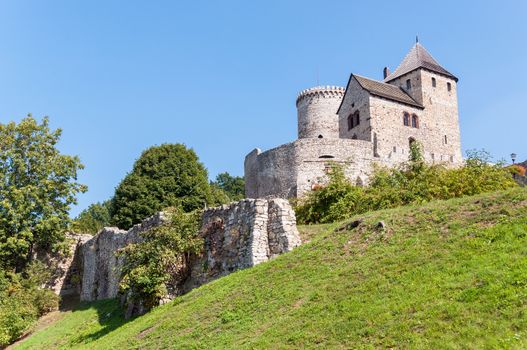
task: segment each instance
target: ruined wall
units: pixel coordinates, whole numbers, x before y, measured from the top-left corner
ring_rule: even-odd
[[[136,243],[141,240],[140,233],[160,225],[164,223],[166,219],[163,213],[159,213],[146,219],[140,224],[133,226],[130,230],[126,231],[115,228],[104,228],[94,237],[81,246],[80,252],[82,263],[82,274],[80,299],[88,301],[112,298],[117,296],[119,287],[120,271],[123,262],[122,258],[118,258],[115,253],[121,248],[131,243]]]
[[[294,212],[287,200],[276,198],[272,199],[247,199],[205,211],[202,220],[202,227],[200,233],[204,239],[204,254],[193,262],[191,270],[191,275],[183,289],[186,291],[237,270],[248,268],[268,260],[276,256],[289,251],[300,244],[300,237],[296,227],[296,220]]]
[[[208,209],[203,213],[200,233],[204,239],[204,255],[192,259],[191,274],[180,290],[187,291],[211,280],[225,275],[237,270],[253,266],[292,249],[300,244],[300,239],[293,210],[287,201],[282,199],[247,199],[217,208]],[[162,224],[167,220],[162,212],[145,220],[128,231],[120,230],[116,228],[105,228],[82,246],[79,252],[82,263],[81,300],[90,301],[117,297],[119,288],[120,272],[123,261],[115,255],[117,251],[128,244],[141,241],[140,233]]]

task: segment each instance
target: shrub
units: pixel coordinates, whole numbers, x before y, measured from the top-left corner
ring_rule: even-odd
[[[126,295],[127,299],[133,302],[140,302],[147,310],[159,304],[160,299],[167,296],[169,286],[171,294],[177,294],[177,289],[188,276],[189,260],[192,254],[198,253],[204,244],[198,234],[201,215],[200,211],[185,213],[180,207],[165,210],[169,217],[168,222],[162,226],[154,228],[141,234],[144,240],[139,243],[128,245],[119,251],[118,255],[124,257],[124,263],[120,285],[120,292]]]
[[[34,262],[29,265],[24,274],[7,273],[4,271],[0,270],[0,347],[7,345],[19,338],[23,333],[29,330],[39,317],[50,311],[55,310],[58,306],[58,296],[50,290],[41,288],[41,286],[49,277],[49,273],[44,265],[39,262]]]
[[[353,186],[345,177],[343,171],[336,163],[328,175],[329,181],[327,185],[316,191],[311,192],[304,198],[293,203],[295,207],[298,223],[325,223],[340,220],[350,216],[368,211],[395,207],[402,205],[423,203],[435,199],[446,199],[505,189],[517,186],[507,169],[503,168],[501,164],[489,164],[489,154],[483,151],[469,151],[464,166],[456,168],[449,168],[444,165],[428,165],[423,161],[419,144],[413,144],[409,161],[395,168],[375,167],[368,186],[364,187]]]

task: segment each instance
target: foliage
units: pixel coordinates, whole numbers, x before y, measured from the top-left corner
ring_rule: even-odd
[[[245,182],[243,177],[229,175],[228,171],[217,175],[216,180],[210,184],[213,186],[215,186],[224,191],[227,195],[230,201],[239,201],[245,197]]]
[[[321,188],[308,194],[305,198],[295,203],[295,212],[300,223],[326,223],[341,220],[352,215],[369,211],[395,207],[402,205],[423,203],[436,199],[446,199],[500,190],[517,186],[507,170],[503,168],[501,164],[490,164],[488,152],[480,151],[469,151],[464,166],[456,168],[449,168],[442,164],[436,165],[426,164],[423,159],[419,144],[413,143],[409,161],[396,168],[387,168],[377,167],[372,174],[369,185],[365,187],[354,186],[345,177],[342,168],[335,164],[329,175],[329,183]]]
[[[299,226],[300,231],[314,231],[309,242],[268,262],[229,275],[192,291],[129,322],[117,321],[118,301],[101,301],[84,306],[78,311],[66,314],[62,319],[28,338],[17,349],[161,349],[400,349],[527,349],[527,272],[525,268],[527,239],[527,191],[521,187],[504,191],[361,214],[339,224]],[[359,219],[363,222],[355,229],[345,229],[348,223]],[[387,224],[384,230],[377,227],[380,220]]]
[[[75,219],[72,224],[71,228],[74,232],[81,233],[86,233],[95,234],[103,228],[103,227],[110,226],[110,200],[100,203],[96,203],[91,205],[86,209],[81,212]]]
[[[124,229],[140,222],[145,218],[168,207],[181,206],[185,212],[204,208],[206,204],[210,204],[214,202],[207,176],[207,171],[192,149],[187,149],[183,144],[164,144],[147,149],[134,164],[133,169],[116,188],[115,195],[112,200],[110,210],[112,224]]]
[[[147,310],[159,304],[159,300],[168,294],[167,286],[175,289],[188,275],[189,260],[191,255],[199,252],[202,248],[203,243],[198,234],[201,214],[198,210],[185,214],[181,208],[176,207],[165,210],[168,220],[166,224],[147,231],[141,234],[144,240],[135,244],[131,244],[120,250],[118,254],[124,257],[124,265],[122,271],[122,277],[119,290],[133,301],[141,301]]]
[[[56,147],[61,135],[61,129],[50,131],[48,118],[44,118],[40,124],[29,115],[19,123],[0,124],[0,267],[7,270],[16,269],[21,272],[32,257],[35,246],[47,251],[55,249],[64,239],[64,232],[69,222],[68,212],[71,204],[76,204],[76,194],[85,191],[86,187],[77,182],[77,171],[83,168],[79,158],[61,154]]]
[[[35,261],[29,265],[24,274],[6,273],[0,269],[0,347],[9,344],[18,338],[32,326],[36,322],[37,318],[58,307],[58,296],[54,294],[51,290],[40,288],[50,276],[46,266],[39,262]]]

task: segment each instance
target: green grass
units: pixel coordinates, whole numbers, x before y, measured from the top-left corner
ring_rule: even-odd
[[[19,349],[87,348],[92,349],[261,349],[265,348],[406,349],[527,349],[527,192],[521,188],[509,191],[369,213],[335,225],[300,227],[310,242],[274,260],[215,281],[129,322],[125,322],[116,301],[104,301],[80,306],[79,310],[69,313],[48,328],[39,331],[20,344]],[[364,221],[358,228],[346,230],[344,224],[359,217]],[[376,227],[381,219],[387,225],[385,230]]]

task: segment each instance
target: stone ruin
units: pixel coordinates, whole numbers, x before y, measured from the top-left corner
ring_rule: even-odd
[[[276,256],[289,251],[301,243],[297,228],[295,215],[288,201],[283,199],[245,199],[219,207],[205,210],[202,216],[202,222],[199,234],[203,237],[204,247],[202,255],[193,257],[191,261],[190,275],[180,288],[180,294],[185,293],[196,287],[237,270],[248,268],[271,259]],[[138,242],[142,239],[141,233],[165,223],[167,219],[163,213],[158,213],[127,231],[116,228],[104,228],[96,235],[89,238],[84,235],[78,237],[72,247],[71,257],[62,262],[61,280],[54,283],[54,291],[63,296],[74,294],[79,295],[81,301],[91,301],[117,297],[119,293],[120,270],[123,263],[122,258],[116,256],[116,251],[129,244]]]

